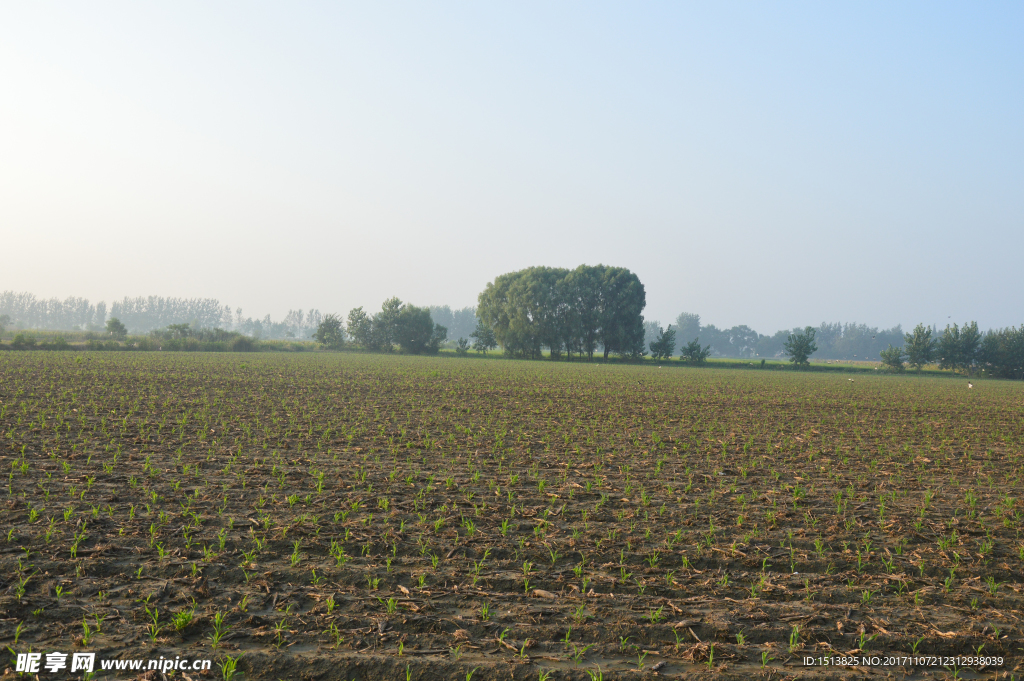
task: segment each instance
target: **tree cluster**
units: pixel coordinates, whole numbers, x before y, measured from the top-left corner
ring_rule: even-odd
[[[937,362],[940,369],[947,369],[968,375],[978,371],[1005,378],[1024,379],[1024,325],[981,333],[975,321],[960,326],[956,324],[946,327],[941,336],[935,338],[932,329],[920,324],[910,333],[906,334],[903,347],[890,347],[881,353],[883,362],[890,371],[903,372],[904,362],[919,371],[924,365]]]
[[[374,315],[367,314],[362,307],[354,308],[349,312],[347,320],[347,333],[359,345],[366,349],[381,352],[393,352],[396,346],[403,352],[411,354],[436,353],[447,338],[447,328],[433,322],[428,308],[423,308],[404,303],[395,296],[383,303],[381,311]]]
[[[527,358],[540,358],[545,347],[555,359],[563,354],[592,357],[600,346],[606,359],[611,352],[628,357],[641,357],[644,353],[644,326],[642,312],[646,304],[645,290],[637,276],[625,268],[582,265],[573,270],[544,267],[534,267],[498,276],[478,297],[477,315],[490,330],[509,356]]]

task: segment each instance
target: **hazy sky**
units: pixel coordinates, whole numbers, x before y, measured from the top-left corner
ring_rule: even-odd
[[[375,309],[391,294],[417,304],[472,305],[487,282],[502,273],[533,265],[610,264],[633,269],[647,286],[647,317],[667,322],[686,309],[721,327],[745,323],[765,333],[800,324],[854,320],[882,326],[976,319],[984,327],[1024,323],[1024,3],[611,3],[527,2],[193,3],[177,2],[4,3],[0,10],[0,288],[110,301],[125,295],[213,296],[252,315],[281,317],[290,306],[344,312],[359,304]]]

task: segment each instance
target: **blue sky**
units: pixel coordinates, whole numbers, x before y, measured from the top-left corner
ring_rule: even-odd
[[[881,326],[976,319],[984,328],[1024,323],[1020,261],[1024,244],[1024,5],[1009,3],[698,3],[352,3],[107,3],[9,3],[0,9],[0,245],[0,287],[50,296],[80,295],[109,301],[126,295],[211,296],[256,316],[301,307],[343,312],[359,304],[375,309],[391,294],[418,304],[469,305],[495,275],[533,265],[614,264],[636,271],[648,289],[647,317],[668,322],[681,311],[699,312],[707,324],[748,324],[762,332],[824,321],[859,321]]]

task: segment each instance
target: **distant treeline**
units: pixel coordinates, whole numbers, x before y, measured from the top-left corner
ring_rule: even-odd
[[[447,328],[447,336],[449,340],[455,340],[461,338],[469,339],[478,325],[478,320],[475,307],[466,307],[454,310],[445,304],[444,306],[429,306],[428,309],[433,322]]]
[[[702,324],[699,314],[681,313],[670,327],[644,320],[645,290],[637,276],[624,268],[582,265],[574,270],[538,266],[499,276],[479,295],[478,306],[454,310],[448,306],[416,307],[391,297],[376,315],[355,307],[343,321],[338,315],[323,315],[317,310],[292,310],[280,321],[249,318],[212,298],[127,297],[108,306],[76,297],[42,300],[29,293],[0,292],[0,330],[86,331],[89,349],[190,350],[246,351],[284,348],[258,341],[313,339],[327,348],[356,347],[371,351],[436,352],[445,345],[463,354],[471,348],[483,352],[500,346],[507,356],[527,358],[589,356],[598,353],[636,359],[651,354],[663,359],[673,356],[677,338],[685,360],[701,362],[706,356],[743,359],[792,357],[792,339],[805,338],[813,359],[881,361],[891,371],[903,371],[906,364],[919,369],[926,363],[968,374],[977,373],[1024,379],[1024,326],[980,332],[976,322],[939,329],[920,325],[906,335],[899,324],[886,330],[855,323],[827,323],[764,335],[744,325],[725,329]],[[70,346],[59,336],[38,344],[30,335],[18,334],[13,349],[62,349]]]
[[[685,343],[697,339],[700,344],[710,346],[712,357],[741,358],[776,358],[785,356],[784,345],[790,334],[804,332],[804,327],[781,330],[771,335],[761,334],[744,324],[727,329],[720,329],[714,325],[702,325],[698,314],[682,313],[676,318],[673,328],[679,341]],[[903,342],[904,334],[900,324],[887,330],[856,323],[823,323],[814,329],[818,350],[814,357],[821,359],[854,360],[878,360],[880,352],[890,345],[898,345]],[[656,341],[662,328],[660,321],[645,322],[645,344],[648,348],[650,343]]]
[[[290,310],[283,320],[275,321],[267,314],[262,320],[243,316],[241,307],[234,309],[211,298],[180,298],[156,296],[140,297],[127,297],[113,303],[109,310],[103,301],[92,305],[88,299],[73,297],[62,300],[56,298],[40,299],[30,293],[6,291],[0,293],[0,319],[6,319],[4,325],[16,329],[71,331],[75,330],[102,332],[108,319],[117,318],[131,334],[142,334],[180,324],[187,324],[194,329],[219,329],[238,332],[256,339],[295,339],[310,338],[323,319],[319,310]]]

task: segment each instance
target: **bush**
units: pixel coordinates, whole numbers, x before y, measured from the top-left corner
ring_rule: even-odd
[[[905,371],[904,362],[904,352],[902,347],[895,348],[890,344],[887,349],[880,352],[881,359],[886,371],[894,373],[902,373]]]
[[[247,336],[239,336],[232,341],[230,346],[231,352],[253,352],[257,350],[256,342],[251,338]]]
[[[36,341],[34,337],[21,334],[17,334],[12,341],[12,348],[16,350],[24,350],[33,349],[36,345]]]
[[[316,341],[327,349],[338,350],[343,348],[345,340],[345,334],[341,317],[334,314],[328,314],[320,323],[313,337]]]
[[[710,344],[702,348],[697,337],[683,348],[680,358],[685,361],[699,365],[704,364],[710,354],[711,348]]]
[[[51,350],[66,350],[70,348],[70,344],[61,336],[56,336],[51,340],[40,343],[40,349]]]
[[[127,335],[127,330],[124,324],[116,317],[111,317],[106,323],[106,330],[112,337],[119,340],[124,339]]]

